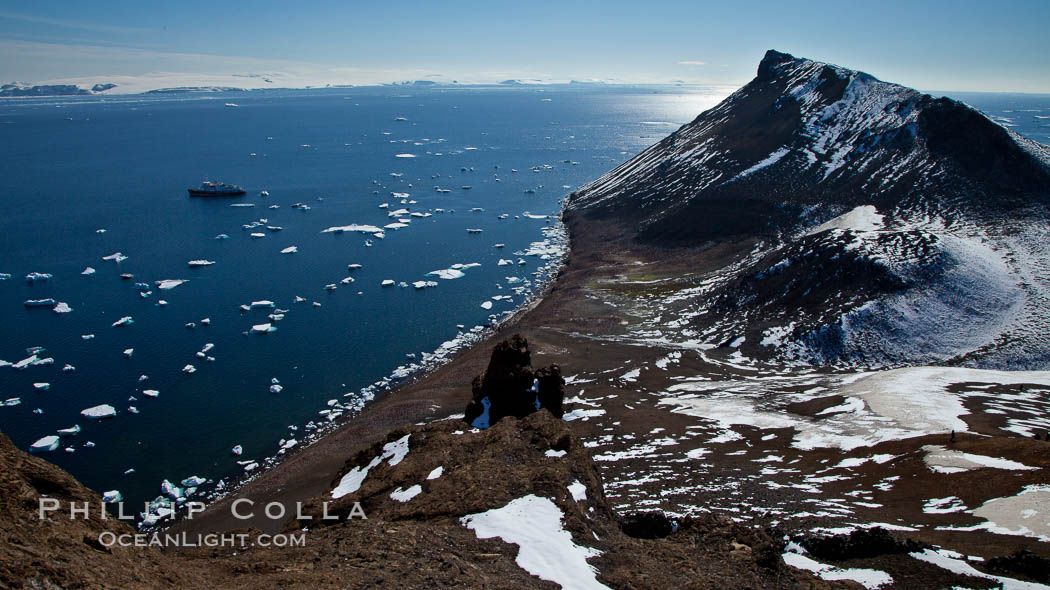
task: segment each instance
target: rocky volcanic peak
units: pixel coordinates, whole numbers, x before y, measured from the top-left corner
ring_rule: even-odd
[[[645,245],[675,248],[720,245],[727,251],[719,269],[675,278],[673,291],[666,283],[646,303],[661,321],[645,331],[649,339],[657,329],[669,340],[734,345],[746,356],[803,362],[874,366],[926,363],[956,363],[995,368],[1038,368],[1050,366],[1049,257],[1043,245],[1050,234],[1050,148],[1016,135],[969,106],[947,98],[937,98],[848,69],[768,51],[755,79],[712,109],[621,166],[570,195],[566,218],[571,228],[593,220],[621,227],[626,239]]]
[[[895,209],[957,211],[960,199],[971,201],[965,206],[984,205],[988,213],[1048,201],[1048,148],[1020,137],[966,105],[946,98],[934,98],[905,87],[881,81],[865,73],[769,51],[760,64],[757,77],[727,99],[633,159],[570,195],[569,209],[600,217],[611,217],[635,224],[640,240],[661,244],[700,244],[712,239],[755,236],[774,237],[866,204],[886,213]]]

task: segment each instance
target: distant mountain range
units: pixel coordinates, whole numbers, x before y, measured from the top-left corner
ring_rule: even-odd
[[[32,85],[13,82],[6,84],[0,85],[0,97],[48,96],[92,95],[102,93],[115,88],[117,84],[107,83],[94,84],[90,89],[71,84],[45,85]]]
[[[935,362],[1006,368],[1050,368],[1050,254],[1045,247],[1050,233],[1050,148],[1020,136],[965,104],[882,81],[862,72],[768,51],[754,80],[659,143],[569,196],[567,219],[578,224],[597,219],[619,225],[633,243],[688,250],[730,244],[736,246],[721,272],[700,279],[695,293],[666,304],[690,335],[740,348],[747,355],[793,361],[858,365],[892,365]]]

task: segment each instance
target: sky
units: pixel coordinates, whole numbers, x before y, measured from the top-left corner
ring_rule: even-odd
[[[496,82],[511,78],[549,81],[592,80],[626,83],[684,83],[739,86],[751,79],[764,52],[769,48],[865,71],[882,79],[926,90],[1050,92],[1050,1],[887,0],[867,3],[851,1],[706,2],[701,0],[532,0],[525,2],[433,0],[317,0],[295,3],[284,0],[181,0],[173,3],[148,0],[0,0],[0,82],[116,82],[130,88],[172,85],[302,86],[328,84],[371,84],[420,79],[448,82]]]

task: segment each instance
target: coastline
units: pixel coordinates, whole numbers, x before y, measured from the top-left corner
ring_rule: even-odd
[[[231,483],[223,479],[224,487],[204,497],[206,509],[192,519],[186,519],[182,511],[177,512],[175,521],[157,529],[178,533],[200,534],[225,532],[250,527],[272,534],[280,531],[284,523],[259,516],[245,520],[233,519],[226,507],[235,500],[246,497],[256,503],[281,502],[290,505],[310,499],[328,490],[343,464],[360,449],[368,447],[395,427],[450,418],[463,409],[469,401],[471,380],[486,369],[491,348],[510,331],[524,322],[554,289],[572,252],[572,235],[563,219],[568,201],[567,195],[561,200],[559,213],[550,217],[554,223],[541,229],[543,240],[530,243],[530,248],[553,241],[559,255],[546,260],[535,273],[537,277],[535,287],[521,303],[491,324],[464,330],[460,335],[438,347],[428,360],[394,369],[389,376],[360,390],[363,395],[375,396],[366,401],[359,397],[360,409],[322,426],[307,436],[290,452],[280,452],[261,460],[262,470],[243,475]],[[443,355],[437,353],[453,341],[456,345]],[[395,378],[403,379],[398,383],[388,385]]]

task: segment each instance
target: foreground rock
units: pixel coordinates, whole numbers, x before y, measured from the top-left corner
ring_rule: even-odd
[[[15,447],[8,437],[0,434],[0,588],[201,588],[209,586],[203,570],[188,568],[155,550],[144,548],[105,547],[98,541],[101,533],[132,534],[132,528],[111,517],[103,521],[100,510],[101,498],[63,470],[39,458],[28,455]],[[45,497],[59,500],[60,508],[41,519],[38,512],[40,499]],[[70,519],[70,502],[81,506],[86,502],[91,507],[88,515]]]
[[[558,364],[533,371],[527,339],[517,334],[496,345],[493,351],[489,365],[484,373],[474,378],[472,385],[472,398],[465,411],[464,422],[484,429],[507,416],[522,418],[542,408],[546,409],[559,419],[563,414],[564,382]]]

